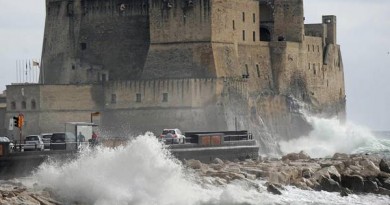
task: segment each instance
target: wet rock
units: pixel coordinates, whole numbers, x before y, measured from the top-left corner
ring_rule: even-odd
[[[367,181],[364,181],[364,192],[369,193],[375,193],[377,192],[379,187],[378,186],[377,182],[369,180],[365,180]]]
[[[349,195],[350,194],[352,194],[352,191],[347,188],[343,188],[342,186],[340,193],[340,196],[345,197]]]
[[[311,158],[306,152],[302,151],[298,153],[298,155],[299,159],[306,160],[311,159]]]
[[[295,153],[290,153],[284,156],[282,156],[282,159],[283,161],[288,160],[292,161],[299,160],[299,154]]]
[[[390,196],[390,190],[380,187],[379,186],[377,194],[378,193],[379,194],[386,195]]]
[[[363,168],[361,172],[360,173],[361,176],[366,176],[364,177],[373,176],[377,176],[380,172],[379,166],[378,168],[371,160],[367,159],[364,159],[360,161],[360,163]]]
[[[221,159],[217,158],[216,157],[213,161],[214,164],[224,164],[224,163]]]
[[[349,155],[344,153],[335,153],[332,158],[333,159],[335,160],[340,159],[348,159],[349,157]]]
[[[363,192],[364,190],[364,184],[363,177],[356,175],[343,175],[341,178],[341,184],[342,186],[347,188],[353,191],[358,192]]]
[[[341,182],[341,176],[337,169],[333,166],[328,166],[330,167],[326,167],[319,170],[314,174],[314,177],[318,182],[320,178],[321,179],[322,176],[324,176],[329,179],[333,179],[335,181],[339,183]]]
[[[267,191],[276,195],[282,195],[282,193],[277,186],[277,185],[270,183],[269,183],[267,187]]]
[[[339,183],[334,180],[329,178],[323,177],[320,181],[321,190],[324,190],[330,192],[339,192],[341,191],[341,187]]]
[[[203,167],[201,162],[198,160],[194,160],[193,159],[185,161],[186,165],[191,168],[194,169],[201,169]]]
[[[246,172],[246,173],[254,175],[257,178],[264,177],[268,176],[268,173],[262,170],[254,168],[242,168],[241,171]]]
[[[390,162],[389,160],[381,159],[380,163],[379,164],[380,171],[387,172],[385,173],[390,173]]]
[[[385,179],[381,181],[382,187],[390,190],[390,178],[386,178],[388,179]]]
[[[307,179],[311,178],[314,174],[314,173],[310,168],[306,168],[302,170],[302,177]]]

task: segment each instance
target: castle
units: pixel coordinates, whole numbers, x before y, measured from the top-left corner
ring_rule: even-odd
[[[337,43],[336,16],[323,16],[320,24],[305,24],[303,0],[104,0],[46,0],[46,19],[40,79],[40,84],[14,84],[6,87],[7,102],[5,119],[23,112],[26,122],[24,132],[31,134],[63,130],[63,122],[74,121],[89,121],[90,113],[100,111],[99,122],[102,131],[110,137],[151,130],[157,134],[164,128],[178,127],[184,131],[248,129],[256,135],[265,149],[277,139],[290,139],[301,135],[311,129],[297,111],[295,99],[306,102],[312,112],[326,116],[337,116],[341,119],[345,119],[345,95],[343,67],[340,47]],[[16,131],[9,131],[8,135],[15,135]]]

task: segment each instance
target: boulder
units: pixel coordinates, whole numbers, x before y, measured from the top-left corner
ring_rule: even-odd
[[[379,188],[377,193],[379,194],[386,195],[390,196],[390,190],[380,187]]]
[[[390,162],[389,160],[381,159],[380,163],[379,164],[380,171],[387,172],[385,173],[390,173]]]
[[[364,159],[360,161],[360,165],[361,165],[363,169],[362,170],[360,173],[361,176],[369,177],[370,176],[376,176],[381,172],[379,168],[370,160],[368,159]]]
[[[191,168],[194,169],[200,169],[204,166],[203,165],[199,160],[194,160],[193,159],[185,161],[186,165]]]
[[[388,179],[385,179],[381,181],[382,187],[390,190],[390,178],[386,178]]]
[[[369,180],[365,180],[367,181],[364,181],[364,192],[371,193],[375,193],[377,192],[379,187],[378,186],[377,182]]]
[[[350,194],[352,194],[352,191],[347,188],[343,188],[342,186],[340,193],[340,196],[345,197],[349,195]]]
[[[304,168],[302,171],[302,177],[307,179],[311,178],[314,174],[314,172],[309,168]]]
[[[335,153],[332,158],[332,159],[336,160],[341,159],[348,159],[349,157],[349,155],[344,153]]]
[[[302,151],[301,152],[300,151],[298,155],[299,159],[306,160],[311,159],[311,158],[306,152]]]
[[[214,158],[213,162],[212,160],[212,163],[217,164],[224,164],[224,163],[221,159],[217,158]]]
[[[284,161],[288,159],[288,160],[292,161],[299,160],[299,154],[295,153],[290,153],[284,156],[282,156],[282,160]]]
[[[364,190],[364,182],[363,177],[356,175],[343,175],[341,178],[341,185],[344,187],[356,192],[363,192]]]
[[[241,171],[244,172],[248,173],[249,174],[255,175],[257,178],[264,177],[268,176],[268,173],[259,169],[253,168],[242,168]]]
[[[314,174],[314,178],[318,181],[324,176],[329,179],[332,179],[339,183],[341,182],[341,176],[337,169],[333,166],[328,166],[330,167],[326,167],[319,170]]]
[[[282,195],[282,192],[278,189],[277,185],[270,183],[269,183],[267,187],[267,191],[276,195]]]
[[[334,180],[329,178],[324,177],[320,180],[319,184],[320,183],[321,190],[324,190],[330,192],[339,192],[341,191],[341,187],[339,183]]]

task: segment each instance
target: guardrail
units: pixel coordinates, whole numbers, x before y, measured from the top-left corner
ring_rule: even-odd
[[[82,147],[95,146],[99,143],[97,142],[73,142],[57,143],[53,143],[49,142],[51,143],[36,144],[38,143],[32,144],[26,144],[28,143],[20,144],[21,143],[16,144],[10,143],[9,148],[11,153],[14,152],[24,152],[28,150],[35,151],[54,150],[76,150],[82,148]]]

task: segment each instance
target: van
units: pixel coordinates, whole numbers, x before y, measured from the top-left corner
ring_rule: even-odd
[[[50,149],[53,150],[76,150],[77,148],[76,136],[73,133],[69,132],[58,132],[52,134],[50,142]]]

